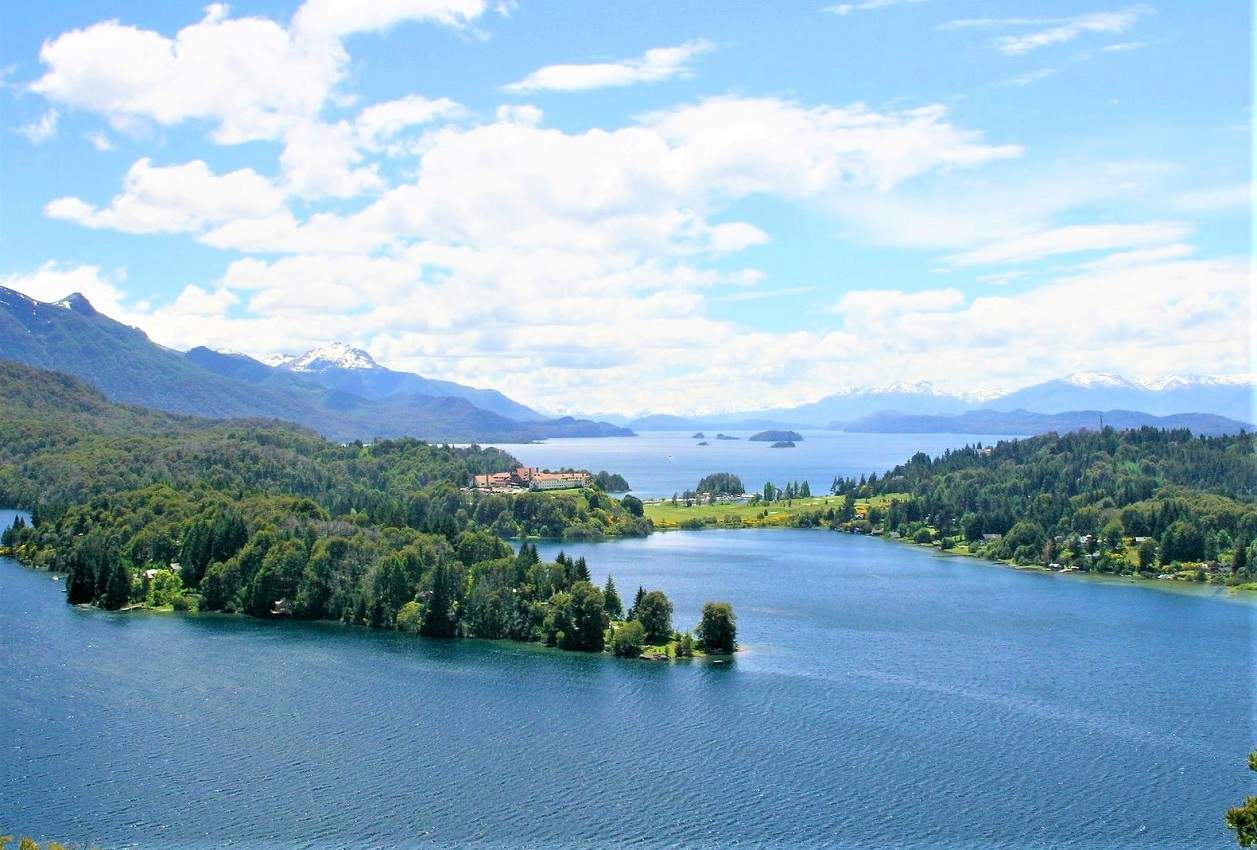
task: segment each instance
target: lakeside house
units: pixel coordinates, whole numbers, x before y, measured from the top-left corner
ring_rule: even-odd
[[[514,492],[522,490],[541,491],[584,488],[592,485],[592,476],[586,471],[568,471],[552,472],[533,467],[517,467],[513,471],[475,475],[471,486],[475,489],[487,492]]]

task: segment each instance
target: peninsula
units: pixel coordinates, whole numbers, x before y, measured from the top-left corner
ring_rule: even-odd
[[[529,537],[581,539],[650,533],[638,499],[611,497],[597,485],[628,486],[618,475],[531,471],[502,450],[432,445],[412,439],[338,445],[301,428],[276,422],[202,419],[113,404],[78,379],[0,360],[0,503],[32,511],[33,524],[18,522],[0,537],[1,551],[32,567],[64,573],[67,602],[113,609],[156,607],[343,622],[437,637],[473,637],[538,642],[568,650],[670,658],[731,651],[736,645],[733,610],[725,603],[709,603],[695,633],[674,630],[671,600],[660,590],[641,590],[626,610],[611,575],[598,587],[584,559],[564,556],[543,563]],[[529,486],[497,493],[467,486],[501,473],[524,477]],[[524,540],[514,550],[504,538]]]

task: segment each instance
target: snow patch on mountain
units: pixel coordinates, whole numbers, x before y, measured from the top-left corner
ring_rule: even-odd
[[[339,342],[314,348],[298,356],[281,355],[282,359],[270,364],[294,372],[320,372],[332,369],[361,370],[373,370],[381,368],[367,351]]]

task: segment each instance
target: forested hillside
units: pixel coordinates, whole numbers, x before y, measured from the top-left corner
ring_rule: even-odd
[[[593,588],[583,561],[540,563],[530,545],[516,553],[502,538],[523,535],[579,537],[648,533],[650,524],[601,491],[480,496],[463,488],[474,473],[510,469],[519,462],[500,450],[436,446],[410,439],[340,446],[295,426],[264,421],[210,421],[114,405],[76,379],[0,361],[0,503],[33,510],[35,525],[8,530],[2,543],[27,564],[66,572],[68,600],[116,608],[138,603],[330,619],[444,635],[469,635],[546,641],[572,649],[602,649],[607,623],[619,604],[613,587]]]
[[[945,547],[967,545],[972,551],[1025,564],[1054,563],[1114,571],[1164,569],[1183,564],[1200,564],[1226,578],[1249,578],[1257,548],[1257,461],[1252,434],[1198,438],[1187,431],[1145,429],[1124,431],[1106,430],[1046,436],[948,452],[933,460],[921,453],[879,478],[835,480],[834,492],[851,497],[836,519],[839,523],[859,523],[850,506],[857,498],[893,496],[888,510],[872,512],[862,522],[924,542],[938,542]]]

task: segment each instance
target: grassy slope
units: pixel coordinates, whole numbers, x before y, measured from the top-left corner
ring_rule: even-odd
[[[773,503],[769,505],[727,504],[685,506],[681,501],[674,507],[670,500],[645,503],[645,517],[653,521],[657,530],[678,529],[683,521],[697,519],[712,525],[752,527],[788,527],[792,517],[802,514],[841,508],[843,501],[842,497],[828,496],[817,496]],[[857,500],[856,513],[862,515],[870,505],[885,507],[895,495],[883,495],[870,500]]]

